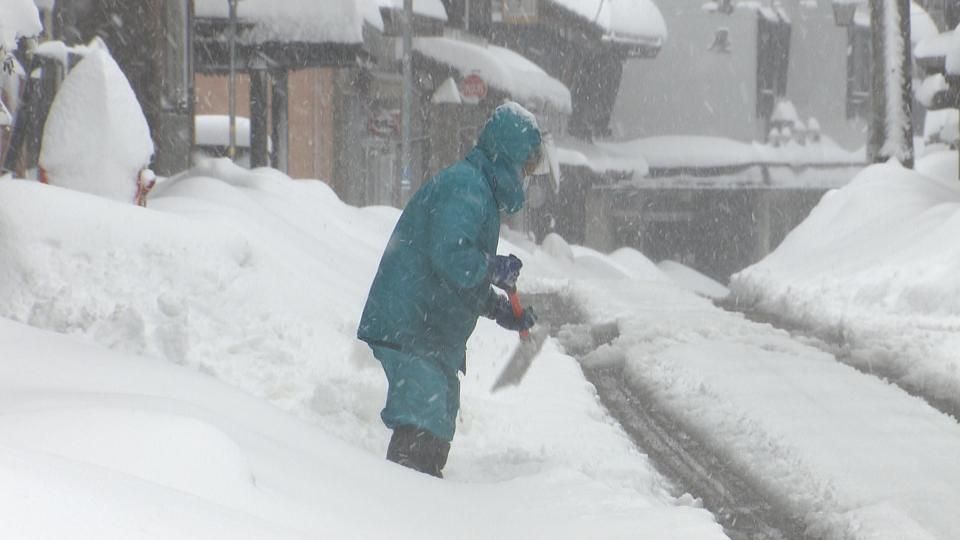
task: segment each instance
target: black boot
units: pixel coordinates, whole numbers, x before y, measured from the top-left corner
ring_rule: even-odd
[[[397,426],[394,431],[389,444],[386,459],[423,473],[442,478],[442,470],[446,463],[450,448],[450,443],[436,437],[426,430],[407,425]]]

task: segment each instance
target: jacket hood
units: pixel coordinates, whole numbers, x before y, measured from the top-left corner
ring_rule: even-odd
[[[499,209],[508,213],[515,213],[522,208],[524,201],[522,168],[533,150],[541,145],[541,133],[534,116],[520,105],[512,102],[508,102],[496,108],[484,127],[478,139],[477,147],[489,161],[493,169],[487,172]]]

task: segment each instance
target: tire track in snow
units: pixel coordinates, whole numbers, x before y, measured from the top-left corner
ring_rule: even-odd
[[[720,455],[684,429],[649,399],[632,389],[616,368],[587,368],[580,364],[586,379],[596,388],[602,404],[635,443],[639,450],[648,455],[658,472],[672,484],[678,497],[687,494],[697,498],[713,514],[729,536],[736,540],[775,540],[808,538],[804,535],[805,525],[775,507],[721,459]],[[569,354],[580,360],[595,349],[616,339],[620,334],[615,324],[593,325],[583,324],[584,318],[574,301],[558,294],[523,295],[525,303],[543,308],[537,312],[554,330],[554,335]]]

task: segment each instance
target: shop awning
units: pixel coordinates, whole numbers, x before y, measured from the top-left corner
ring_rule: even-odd
[[[505,94],[525,106],[537,111],[548,109],[569,114],[572,110],[571,93],[563,83],[547,74],[544,70],[528,59],[509,49],[482,43],[465,41],[448,37],[416,37],[413,43],[414,51],[422,56],[450,67],[458,73],[461,78],[474,74],[479,76],[489,86]]]

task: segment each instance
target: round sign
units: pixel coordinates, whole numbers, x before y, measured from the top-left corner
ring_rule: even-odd
[[[467,76],[461,81],[459,89],[462,97],[465,98],[478,101],[486,97],[488,89],[486,83],[479,75],[474,73]]]

